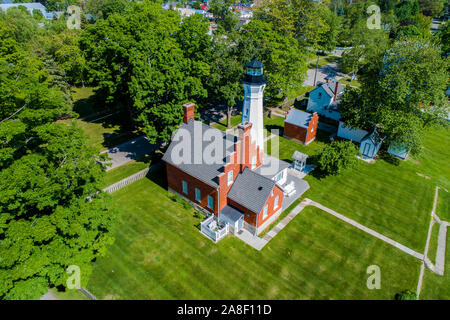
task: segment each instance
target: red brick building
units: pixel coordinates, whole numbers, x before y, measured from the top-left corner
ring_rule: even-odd
[[[239,132],[238,136],[231,135],[194,120],[194,104],[185,104],[184,109],[184,122],[175,133],[168,149],[163,158],[166,164],[168,187],[170,191],[178,193],[203,211],[212,213],[219,218],[227,218],[219,216],[225,210],[225,214],[231,211],[236,215],[237,211],[240,215],[238,223],[231,226],[232,230],[237,232],[243,227],[255,234],[259,232],[272,221],[271,217],[276,216],[281,212],[283,201],[283,188],[272,179],[257,172],[261,168],[263,155],[251,137],[251,123],[246,123],[238,126]],[[205,155],[211,140],[204,139],[205,135],[210,135],[218,138],[217,150],[222,152],[221,158],[216,157],[215,162],[208,161]],[[287,170],[287,163],[282,163],[272,177]]]
[[[230,231],[239,234],[250,231],[253,235],[258,234],[273,222],[288,205],[309,188],[308,183],[294,176],[288,174],[289,163],[264,153],[263,114],[263,92],[266,85],[262,63],[255,59],[247,65],[247,72],[243,81],[244,91],[243,116],[236,135],[221,131],[194,119],[194,104],[190,103],[183,105],[184,117],[183,122],[173,135],[172,140],[163,158],[166,164],[168,187],[170,191],[179,194],[209,216],[201,224],[201,231],[216,242]]]
[[[284,136],[301,142],[306,145],[314,140],[316,136],[318,123],[318,117],[317,112],[313,114],[299,110],[291,109],[287,115],[284,124]]]

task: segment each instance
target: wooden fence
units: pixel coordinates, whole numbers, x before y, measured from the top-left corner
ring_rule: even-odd
[[[161,166],[161,162],[158,163],[142,170],[107,187],[103,189],[103,191],[108,193],[112,193],[132,183],[145,177],[148,173],[153,171]]]

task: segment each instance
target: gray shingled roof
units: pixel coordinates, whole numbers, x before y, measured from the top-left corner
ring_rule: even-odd
[[[326,83],[321,86],[330,97],[333,97],[336,83],[336,80],[334,80],[327,83]],[[340,83],[338,83],[338,95],[342,92],[344,88],[342,84]]]
[[[163,157],[163,160],[168,163],[173,165],[192,176],[197,178],[214,187],[218,187],[217,177],[222,171],[227,156],[234,151],[234,145],[237,140],[236,136],[223,132],[217,129],[213,128],[198,121],[190,120],[188,124],[183,123],[175,133],[172,138],[172,141]],[[220,134],[224,140],[223,147],[223,160],[219,163],[209,164],[203,163],[199,164],[195,164],[196,155],[200,160],[204,150],[212,141],[203,141],[203,135],[206,130],[215,130],[217,134]],[[177,150],[174,151],[175,146],[180,142],[176,141],[182,134],[181,129],[186,129],[190,134],[191,153],[189,155],[190,163],[183,163],[179,164],[174,162],[172,156],[172,151],[174,156],[177,156]],[[201,128],[201,134],[194,134],[194,130],[199,133]]]
[[[308,128],[309,123],[312,117],[312,114],[299,110],[295,109],[291,109],[293,110],[290,110],[286,119],[285,118],[285,122],[304,128]]]
[[[255,213],[260,213],[271,193],[276,183],[272,180],[257,173],[247,168],[245,168],[243,172],[238,175],[228,194],[228,198],[234,201]]]

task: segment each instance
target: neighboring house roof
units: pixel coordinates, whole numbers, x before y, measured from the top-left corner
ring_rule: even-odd
[[[270,155],[263,153],[262,165],[254,170],[257,174],[264,176],[270,179],[271,179],[275,176],[280,172],[289,167],[290,165],[288,162],[284,161]]]
[[[218,187],[217,176],[222,173],[223,166],[227,163],[226,158],[229,155],[234,151],[234,145],[237,141],[237,137],[206,125],[201,122],[193,120],[190,120],[188,124],[183,123],[173,135],[172,141],[163,157],[164,161],[197,178],[214,187]],[[220,163],[208,164],[201,160],[201,164],[195,164],[195,159],[202,159],[203,154],[206,147],[211,145],[212,141],[204,141],[203,135],[206,130],[215,130],[218,135],[221,135],[224,140],[222,154],[224,159]],[[190,159],[189,163],[175,163],[173,160],[172,153],[174,149],[180,142],[175,140],[181,139],[182,133],[182,128],[188,131],[190,135],[190,144],[191,152],[189,155]],[[194,134],[194,130],[201,130],[201,134]],[[175,149],[174,157],[178,155]]]
[[[228,194],[228,198],[234,201],[255,213],[260,213],[267,201],[276,183],[272,180],[257,173],[247,168],[245,168],[243,172],[238,175]]]
[[[293,153],[292,159],[300,161],[306,161],[306,159],[310,156],[297,150]]]
[[[46,10],[45,6],[40,3],[36,2],[37,3],[10,3],[0,4],[0,8],[4,10],[6,10],[12,7],[24,6],[25,7],[30,10],[30,9]]]
[[[285,118],[285,122],[304,128],[308,128],[310,120],[311,120],[312,116],[312,114],[310,113],[295,109],[291,109],[293,110],[290,110],[286,119]]]
[[[365,136],[361,141],[361,143],[362,143],[368,140],[374,144],[375,145],[381,144],[383,140],[377,131],[375,126],[373,131]]]
[[[320,85],[331,98],[332,96],[333,98],[336,85],[336,80],[334,80],[327,83]],[[338,81],[338,95],[342,93],[344,89],[344,86],[340,83]]]

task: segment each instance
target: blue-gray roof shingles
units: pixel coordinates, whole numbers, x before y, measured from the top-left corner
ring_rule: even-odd
[[[234,151],[234,145],[237,141],[237,137],[206,125],[198,121],[190,120],[187,124],[183,123],[172,137],[172,141],[163,157],[164,161],[174,166],[196,178],[216,188],[218,187],[218,181],[217,176],[223,172],[223,166],[228,162],[226,158]],[[223,160],[210,164],[203,161],[204,149],[211,144],[211,141],[204,141],[203,136],[206,130],[214,130],[217,135],[223,138],[222,150]],[[190,153],[186,157],[187,161],[180,162],[175,160],[181,156],[178,153],[180,148],[175,147],[180,143],[186,143],[190,148]],[[183,141],[185,133],[189,133],[190,141]],[[184,150],[189,151],[189,147]]]
[[[292,124],[296,126],[304,128],[308,128],[308,127],[313,114],[306,112],[299,110],[293,109],[291,110],[290,110],[286,119],[285,118],[285,122]]]
[[[245,168],[243,172],[238,175],[228,194],[228,198],[250,210],[255,213],[259,214],[266,203],[276,183],[272,180],[257,173],[247,168]]]

